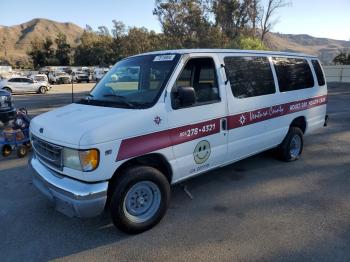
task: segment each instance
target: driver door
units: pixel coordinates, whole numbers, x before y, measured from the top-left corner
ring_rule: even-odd
[[[169,112],[168,123],[171,130],[174,156],[176,160],[174,171],[173,182],[176,182],[204,171],[220,165],[225,161],[227,153],[227,136],[226,109],[227,111],[225,86],[221,76],[221,68],[216,55],[212,54],[204,56],[199,54],[193,54],[184,59],[182,68],[180,72],[174,73],[178,76],[176,80],[171,86],[170,94],[168,97]],[[190,106],[184,107],[178,106],[175,97],[177,90],[179,86],[186,87],[193,87],[196,95],[196,100],[194,104]]]

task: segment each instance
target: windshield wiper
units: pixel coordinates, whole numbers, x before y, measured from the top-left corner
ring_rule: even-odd
[[[116,102],[120,102],[130,107],[134,107],[134,104],[126,100],[126,97],[122,96],[123,95],[110,94],[106,94],[102,96],[105,97],[113,97],[121,99]]]

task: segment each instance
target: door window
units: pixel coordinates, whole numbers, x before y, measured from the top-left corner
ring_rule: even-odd
[[[195,91],[196,97],[196,103],[192,106],[197,106],[211,103],[215,103],[220,101],[219,91],[217,78],[215,64],[212,58],[193,58],[187,62],[176,82],[172,92],[172,106],[177,109],[181,107],[178,102],[176,98],[177,87],[193,87]]]

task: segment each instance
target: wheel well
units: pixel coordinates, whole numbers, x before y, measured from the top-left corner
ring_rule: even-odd
[[[124,170],[131,166],[139,165],[143,165],[150,166],[157,169],[164,174],[170,184],[172,180],[172,169],[169,163],[165,157],[163,155],[154,153],[134,158],[127,161],[122,164],[115,172],[110,182],[108,187],[108,191],[107,195],[109,200],[113,189],[114,185],[117,181],[119,176],[123,173]]]
[[[1,89],[7,89],[11,90],[12,93],[12,89],[10,87],[6,86]]]
[[[295,118],[290,125],[290,127],[297,127],[301,129],[304,134],[306,130],[306,120],[304,116],[300,116],[300,117]]]

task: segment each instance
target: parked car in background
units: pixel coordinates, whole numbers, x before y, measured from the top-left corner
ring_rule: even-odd
[[[9,121],[13,119],[15,115],[16,110],[15,109],[13,106],[12,98],[10,93],[4,90],[0,90],[0,122],[4,123],[5,124]]]
[[[48,84],[49,84],[49,81],[47,75],[43,74],[38,74],[34,75],[31,75],[28,77],[38,82],[44,82]]]
[[[14,77],[0,81],[0,89],[4,90],[10,93],[18,93],[35,92],[43,94],[45,94],[50,88],[48,84],[44,82],[39,82],[35,80],[25,77]]]
[[[51,84],[66,84],[71,83],[72,79],[71,80],[71,76],[64,72],[60,71],[50,71],[48,77],[50,85]]]
[[[75,82],[79,83],[84,82],[89,83],[90,81],[89,77],[89,73],[88,72],[80,71],[74,71],[71,73],[72,81]]]
[[[95,80],[97,82],[101,80],[102,78],[109,70],[108,68],[95,68],[93,72],[93,80]]]

